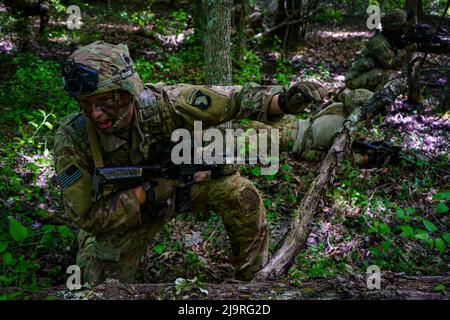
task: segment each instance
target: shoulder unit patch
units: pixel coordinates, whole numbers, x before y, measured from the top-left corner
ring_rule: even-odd
[[[188,94],[187,99],[187,103],[193,106],[200,108],[201,110],[205,110],[209,108],[211,103],[211,97],[205,94],[199,90],[198,89],[194,89]]]

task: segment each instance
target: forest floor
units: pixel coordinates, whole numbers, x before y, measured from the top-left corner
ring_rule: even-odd
[[[368,289],[366,279],[363,275],[352,275],[302,280],[301,284],[294,286],[282,280],[269,280],[262,282],[243,282],[232,280],[225,281],[221,283],[203,283],[189,282],[183,285],[179,283],[146,283],[124,284],[114,279],[108,279],[103,283],[93,287],[84,287],[78,290],[70,290],[65,286],[53,287],[36,292],[26,290],[21,292],[29,299],[40,300],[164,300],[172,299],[183,300],[331,300],[335,299],[344,300],[376,300],[383,299],[406,300],[450,300],[450,294],[435,291],[437,285],[450,286],[450,273],[439,276],[409,276],[399,273],[386,272],[381,274],[381,289]],[[18,288],[9,288],[2,293],[11,294],[18,292]]]
[[[201,84],[204,78],[203,52],[189,41],[191,20],[178,12],[171,23],[162,20],[143,29],[137,24],[124,23],[120,16],[106,24],[105,18],[85,19],[84,31],[68,33],[62,29],[61,21],[51,19],[48,42],[30,41],[32,55],[17,55],[23,65],[13,63],[15,40],[14,35],[0,39],[2,67],[9,72],[1,73],[3,112],[13,114],[0,120],[0,129],[5,146],[0,150],[5,159],[0,166],[5,183],[0,189],[5,195],[1,201],[4,233],[0,235],[0,251],[3,255],[4,278],[0,278],[0,294],[10,298],[105,299],[413,299],[449,299],[450,281],[449,268],[450,236],[449,224],[450,178],[432,169],[434,165],[448,170],[450,135],[449,113],[437,107],[446,82],[445,71],[450,65],[449,57],[431,55],[422,77],[424,102],[424,108],[419,113],[403,109],[400,97],[385,115],[380,115],[360,134],[375,140],[385,139],[410,151],[397,164],[388,164],[369,169],[359,168],[348,162],[341,163],[335,182],[327,191],[313,220],[306,247],[296,256],[287,275],[278,280],[261,283],[243,283],[230,281],[234,272],[228,260],[229,245],[219,213],[185,214],[166,225],[152,242],[142,260],[137,284],[125,285],[112,280],[93,288],[70,292],[62,287],[67,276],[64,269],[74,261],[76,246],[68,232],[77,234],[77,228],[65,212],[55,185],[50,146],[58,119],[75,107],[58,96],[53,97],[57,85],[46,87],[43,95],[23,102],[23,113],[20,105],[24,89],[34,90],[45,81],[27,77],[26,70],[33,70],[35,75],[48,70],[47,80],[58,77],[58,66],[79,44],[101,39],[115,43],[127,42],[144,81],[173,83],[186,82]],[[360,27],[320,25],[313,28],[306,41],[284,54],[277,40],[270,45],[255,45],[255,50],[247,52],[245,65],[234,66],[236,84],[252,80],[265,84],[288,84],[300,80],[320,81],[332,91],[342,88],[346,69],[357,51],[363,48],[371,34]],[[317,173],[319,159],[302,160],[283,152],[280,172],[274,176],[263,176],[254,168],[242,167],[241,174],[249,178],[261,192],[270,228],[270,254],[274,252],[289,229],[299,202]],[[35,249],[31,254],[25,242],[9,249],[1,245],[9,235],[6,216],[14,216],[41,240],[30,243]],[[23,121],[25,114],[39,109],[54,114],[53,125],[39,131]],[[382,271],[381,290],[367,290],[366,271],[369,265],[378,265]],[[31,269],[36,285],[20,286],[16,277],[24,267],[23,278],[28,278]],[[30,261],[30,266],[15,268],[15,260]],[[306,117],[321,107],[314,106],[298,117]],[[30,137],[45,144],[27,146]],[[413,153],[421,153],[421,160],[409,157]],[[9,252],[13,260],[6,260],[4,251]],[[20,191],[28,187],[33,193]],[[22,141],[14,138],[23,134]]]

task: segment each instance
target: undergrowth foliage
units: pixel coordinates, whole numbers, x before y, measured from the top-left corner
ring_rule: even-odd
[[[0,131],[0,287],[38,290],[46,287],[64,284],[67,277],[66,268],[75,262],[77,228],[64,211],[60,193],[54,181],[52,146],[58,119],[79,109],[75,100],[67,96],[62,89],[59,62],[29,53],[0,54],[0,61],[9,76],[0,82]],[[344,162],[339,169],[336,183],[327,190],[321,210],[316,214],[306,246],[295,258],[286,279],[297,286],[302,279],[342,275],[348,272],[365,273],[369,265],[378,265],[381,269],[412,274],[433,274],[447,271],[449,263],[448,255],[450,246],[449,217],[450,189],[439,175],[420,163],[406,162],[369,171],[357,168],[349,162]],[[166,225],[152,242],[142,262],[141,281],[176,281],[178,294],[187,288],[202,287],[205,281],[220,281],[233,275],[228,258],[229,247],[220,214],[213,212],[185,214]],[[247,48],[241,61],[233,61],[233,85],[242,85],[250,81],[258,83],[285,85],[301,80],[319,80],[332,87],[336,75],[329,60],[309,56],[310,52],[301,47],[294,53],[284,52],[279,38],[274,37],[271,48]],[[297,206],[317,173],[317,163],[302,162],[290,155],[283,155],[279,173],[262,177],[260,167],[241,167],[241,174],[249,178],[261,192],[270,229],[270,253],[274,253],[296,214]],[[144,82],[184,83],[201,84],[205,83],[204,49],[188,34],[182,45],[176,48],[165,49],[158,43],[151,43],[133,56],[139,74]],[[105,17],[114,17],[123,23],[129,20],[141,27],[156,21],[155,30],[165,36],[183,33],[193,18],[180,8],[163,16],[157,15],[148,8],[140,12],[128,12],[124,9],[105,13]],[[102,34],[96,30],[91,33],[53,29],[47,35],[68,39],[80,45],[102,38]],[[339,10],[326,9],[317,21],[340,20],[344,17]],[[378,139],[384,130],[381,123],[376,123],[368,135]],[[0,298],[26,298],[26,294],[19,290]],[[65,13],[59,0],[50,1],[63,18]],[[348,40],[344,52],[348,55],[356,40]],[[75,0],[85,10],[94,12],[95,7]],[[317,48],[322,56],[328,50]],[[306,112],[297,117],[302,118],[309,116]]]
[[[59,192],[51,180],[54,175],[52,151],[53,136],[58,117],[77,109],[76,103],[63,93],[60,77],[60,65],[53,61],[41,59],[32,54],[20,54],[10,60],[11,67],[15,70],[10,80],[3,84],[0,93],[0,104],[2,108],[2,116],[0,122],[0,129],[5,133],[2,137],[0,172],[1,181],[0,190],[2,197],[0,201],[0,258],[2,256],[0,286],[14,286],[26,289],[37,289],[63,281],[65,268],[73,258],[75,236],[71,227],[61,222],[57,222],[55,215],[60,209]]]

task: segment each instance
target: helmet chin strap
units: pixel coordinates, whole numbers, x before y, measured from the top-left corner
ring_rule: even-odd
[[[120,106],[120,93],[116,91],[114,93],[114,97],[115,113],[115,117],[113,123],[113,129],[117,129],[118,127],[124,119],[128,116],[129,112],[129,110],[128,105],[125,111],[120,115],[117,114],[118,111]]]

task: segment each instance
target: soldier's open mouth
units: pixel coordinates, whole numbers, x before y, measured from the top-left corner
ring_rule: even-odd
[[[97,121],[97,126],[101,129],[106,129],[110,127],[111,125],[112,127],[112,121],[108,119],[107,120],[101,121]]]

